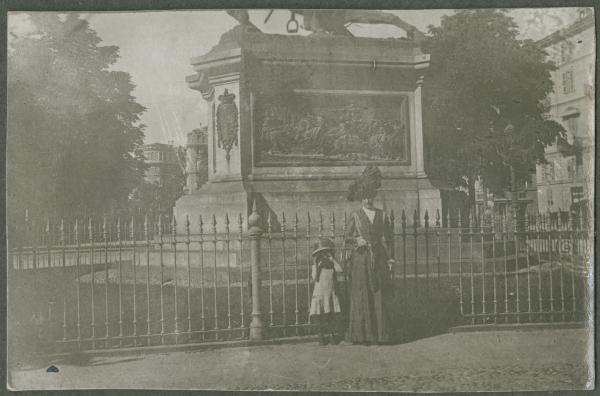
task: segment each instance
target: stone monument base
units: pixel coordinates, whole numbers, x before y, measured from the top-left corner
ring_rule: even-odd
[[[336,229],[342,230],[344,215],[360,207],[360,202],[349,202],[346,198],[348,187],[354,179],[322,179],[316,180],[263,180],[208,183],[194,194],[184,196],[177,201],[175,208],[175,215],[180,232],[185,232],[185,220],[187,215],[190,220],[192,234],[199,230],[199,217],[202,216],[205,234],[213,231],[213,214],[217,222],[217,232],[225,231],[225,214],[229,219],[229,228],[233,232],[239,229],[239,216],[242,216],[243,230],[247,228],[247,218],[251,212],[254,199],[265,228],[269,214],[273,232],[279,231],[285,213],[286,229],[292,230],[297,214],[300,228],[305,230],[309,213],[311,218],[311,226],[318,231],[321,216],[324,229],[329,231],[332,213],[335,217]],[[435,225],[436,210],[441,210],[441,198],[440,191],[434,187],[427,178],[398,178],[383,180],[376,199],[375,205],[389,213],[394,210],[397,227],[400,227],[402,210],[405,210],[407,225],[413,226],[413,214],[417,211],[420,225],[424,225],[425,210],[429,213],[430,226]]]

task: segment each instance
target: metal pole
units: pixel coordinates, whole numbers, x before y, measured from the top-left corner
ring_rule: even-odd
[[[299,264],[298,255],[298,217],[297,213],[295,213],[293,229],[294,235],[294,266],[295,288],[295,329],[296,335],[298,335],[299,315],[299,306],[298,302],[299,296],[299,291],[298,268]],[[332,213],[331,222],[331,229],[332,237],[335,241],[335,219]]]
[[[407,266],[406,243],[406,216],[405,211],[403,208],[401,215],[402,239],[402,243],[403,247],[402,251],[403,257],[403,281],[404,301],[406,304],[407,298]]]
[[[428,297],[429,297],[430,289],[430,283],[429,279],[430,275],[429,262],[429,218],[428,211],[426,208],[424,217],[425,225],[425,248],[426,264],[425,262],[426,270],[426,292]]]
[[[95,301],[94,297],[95,285],[94,254],[95,254],[94,243],[94,239],[92,223],[92,219],[90,217],[88,220],[88,234],[90,245],[90,264],[91,286],[91,328],[92,348],[95,349],[96,345],[95,341],[96,335],[95,312]]]
[[[199,219],[199,249],[200,271],[200,294],[201,316],[201,320],[202,340],[206,339],[204,331],[206,330],[204,298],[204,291],[205,287],[204,280],[204,235],[203,225],[204,225],[202,216],[200,214]]]
[[[530,258],[529,235],[529,213],[526,212],[524,215],[524,230],[525,244],[526,254],[527,276],[527,297],[528,311],[529,313],[528,318],[531,323],[532,318],[531,311],[532,311],[531,290],[531,281]]]
[[[413,227],[414,249],[414,282],[415,296],[418,296],[419,291],[418,290],[419,285],[418,264],[418,234],[417,230],[418,224],[418,215],[416,209],[413,214]]]
[[[239,256],[240,283],[240,318],[241,320],[240,325],[241,329],[245,327],[245,307],[244,294],[244,269],[243,262],[244,264],[243,237],[243,221],[241,213],[239,212],[238,217]],[[245,334],[245,331],[242,333]]]
[[[122,282],[122,249],[121,226],[121,221],[119,216],[117,219],[117,230],[118,252],[118,306],[119,320],[118,324],[119,328],[119,347],[122,347],[123,343],[123,305]]]
[[[227,268],[227,316],[228,320],[227,321],[228,325],[227,328],[230,329],[232,328],[231,298],[231,280],[230,257],[230,227],[229,218],[227,213],[225,213],[225,237],[227,260],[226,258]]]
[[[270,326],[274,326],[273,296],[273,292],[272,287],[273,286],[272,279],[272,262],[271,258],[272,254],[272,220],[270,212],[267,219],[267,227],[268,249],[268,265],[269,287],[269,310]],[[309,219],[309,225],[310,223],[310,217]]]
[[[282,264],[282,313],[283,335],[286,336],[287,334],[287,323],[286,300],[286,274],[287,270],[286,265],[286,253],[285,249],[286,235],[286,221],[285,214],[286,213],[282,212],[281,223],[281,242]],[[320,236],[323,237],[323,218],[320,214]]]
[[[462,258],[463,260],[462,253],[462,227],[461,212],[459,207],[458,212],[457,224],[458,230],[458,250],[459,282],[459,297],[460,311],[463,316],[464,314],[463,288]]]
[[[178,283],[177,254],[177,226],[175,217],[173,214],[171,221],[171,226],[173,257],[173,263],[174,267],[173,272],[174,296],[174,321],[175,343],[177,344],[179,341],[179,335],[180,331],[179,327],[178,304]]]
[[[437,271],[438,283],[438,287],[440,286],[441,276],[441,268],[440,247],[440,229],[441,225],[439,208],[436,212],[436,236],[437,258]]]
[[[251,242],[251,265],[252,287],[252,319],[250,325],[250,340],[259,340],[263,339],[263,324],[261,316],[260,295],[260,279],[259,275],[260,267],[260,240],[262,232],[260,225],[260,217],[256,210],[256,201],[254,201],[251,215],[249,216],[248,223],[249,228],[248,232]]]
[[[133,283],[132,287],[133,303],[133,326],[134,346],[137,346],[137,323],[136,290],[136,280],[137,276],[136,267],[136,241],[134,217],[132,214],[130,225],[130,235],[132,246],[132,259]]]
[[[62,262],[62,270],[63,280],[67,283],[66,260],[65,233],[64,222],[61,218],[60,229],[61,250]],[[62,288],[63,304],[63,341],[67,341],[67,295],[66,288]]]
[[[146,313],[147,337],[147,344],[151,346],[151,320],[150,309],[151,305],[150,300],[150,249],[151,247],[150,242],[149,229],[148,218],[147,213],[144,218],[144,235],[146,243],[146,297],[147,309]]]
[[[164,308],[164,262],[163,258],[164,250],[163,227],[162,220],[162,215],[159,215],[158,220],[159,247],[160,255],[160,329],[161,327],[160,336],[161,344],[164,344],[165,329]]]

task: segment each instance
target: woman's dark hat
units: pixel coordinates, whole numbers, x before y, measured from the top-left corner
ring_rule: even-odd
[[[312,256],[314,256],[320,252],[328,250],[333,251],[335,247],[335,245],[333,241],[329,238],[324,237],[326,238],[320,238],[318,242],[314,245],[314,249],[312,253]]]
[[[358,178],[350,185],[347,197],[349,201],[359,201],[366,198],[373,198],[377,193],[377,189],[380,188],[382,179],[381,172],[377,166],[367,166],[360,177]]]

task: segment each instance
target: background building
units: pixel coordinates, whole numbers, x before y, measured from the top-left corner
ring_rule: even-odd
[[[154,143],[143,146],[143,153],[145,162],[148,167],[145,174],[146,181],[161,186],[164,184],[165,178],[169,177],[175,174],[180,166],[176,148],[173,144]]]
[[[475,185],[476,199],[476,213],[478,217],[488,211],[490,215],[492,214],[497,218],[502,218],[512,215],[509,209],[512,203],[511,191],[506,191],[494,193],[485,188],[481,182],[477,181]],[[517,208],[517,215],[520,217],[526,213],[533,215],[538,214],[538,209],[536,179],[535,173],[531,173],[527,179],[517,182],[515,188]]]
[[[554,144],[546,148],[547,164],[537,166],[536,172],[538,189],[538,203],[540,211],[555,213],[578,209],[582,202],[590,202],[593,184],[594,144],[594,97],[595,47],[594,16],[591,9],[581,9],[578,20],[571,25],[540,40],[537,44],[545,50],[559,68],[551,74],[555,87],[553,93],[547,98],[548,116],[562,124],[567,132],[566,141],[560,139]]]

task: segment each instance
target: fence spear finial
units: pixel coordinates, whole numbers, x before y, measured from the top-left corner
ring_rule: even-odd
[[[60,227],[60,235],[61,245],[64,245],[65,243],[65,236],[64,223],[64,219],[61,218]]]
[[[171,227],[173,243],[174,242],[176,241],[176,235],[177,231],[176,230],[177,224],[176,220],[175,215],[172,215]]]
[[[158,220],[158,226],[159,238],[162,243],[163,240],[163,234],[162,219],[162,215],[159,215]]]
[[[281,232],[284,239],[285,239],[286,227],[286,223],[285,212],[282,212],[281,221]]]
[[[271,235],[272,229],[272,216],[270,210],[267,214],[267,232],[270,236]]]
[[[335,238],[335,215],[332,211],[331,213],[330,218],[330,229],[331,237],[334,238]]]
[[[120,243],[121,239],[121,223],[120,216],[118,216],[117,219],[117,239]]]
[[[190,226],[189,215],[186,214],[185,220],[185,224],[186,238],[187,239],[186,242],[189,243],[190,241]]]
[[[199,226],[199,232],[200,240],[202,240],[203,236],[203,218],[201,213],[198,218],[199,220],[198,224]]]
[[[146,240],[149,240],[149,236],[148,221],[148,216],[146,213],[144,216],[144,236]]]
[[[323,219],[323,215],[321,210],[319,210],[319,237],[321,237],[323,236],[324,224]]]
[[[78,219],[76,216],[74,226],[75,240],[76,244],[79,244],[79,232],[78,227],[79,229],[78,223]]]
[[[419,220],[418,218],[418,214],[416,208],[413,213],[413,225],[415,229],[417,228]]]
[[[405,211],[406,210],[402,209],[401,216],[401,224],[403,231],[405,230],[406,226],[406,216]]]
[[[107,242],[108,240],[108,235],[107,226],[106,215],[104,215],[103,218],[103,226],[102,224],[103,238],[104,242]]]

